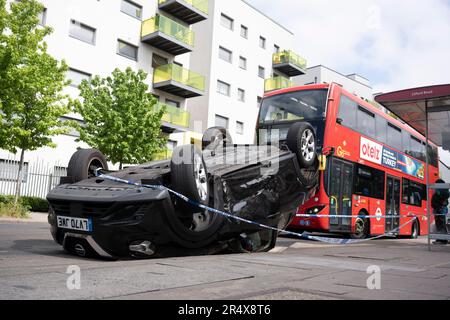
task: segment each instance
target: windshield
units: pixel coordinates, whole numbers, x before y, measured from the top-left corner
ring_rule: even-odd
[[[268,123],[305,120],[322,119],[326,117],[327,90],[322,89],[320,90],[306,90],[287,93],[271,97],[264,99],[261,108],[259,123]]]

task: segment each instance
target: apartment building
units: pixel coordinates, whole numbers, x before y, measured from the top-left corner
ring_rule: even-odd
[[[295,41],[293,33],[243,0],[228,1],[224,0],[210,0],[208,19],[192,26],[197,38],[197,49],[191,54],[190,67],[206,76],[206,90],[203,96],[191,99],[187,103],[187,109],[191,115],[191,130],[201,132],[208,127],[217,126],[227,127],[236,143],[253,143],[254,139],[256,121],[259,109],[259,103],[265,92],[283,87],[290,77],[304,74],[306,66],[306,61],[290,49]]]
[[[302,75],[294,77],[292,81],[294,85],[305,85],[321,83],[330,83],[334,82],[340,85],[348,91],[365,100],[373,101],[373,89],[369,80],[357,74],[345,75],[328,67],[321,65],[320,65],[307,68],[306,73]]]
[[[160,101],[158,108],[165,104],[167,112],[163,118],[162,129],[169,137],[169,149],[179,143],[184,143],[182,133],[189,130],[190,116],[186,109],[186,101],[190,98],[203,95],[205,87],[204,76],[189,69],[189,53],[196,49],[195,33],[190,29],[192,25],[208,18],[208,0],[39,0],[46,7],[40,16],[41,24],[53,27],[53,33],[46,38],[49,53],[59,60],[64,59],[70,68],[67,77],[72,80],[72,85],[64,90],[75,99],[79,93],[78,86],[83,79],[89,80],[94,75],[107,76],[116,68],[123,70],[129,67],[135,70],[141,69],[149,74],[147,82],[152,92]],[[38,158],[49,163],[57,163],[64,167],[78,147],[89,147],[75,141],[78,137],[77,131],[69,134],[55,137],[54,142],[59,146],[55,149],[43,148],[26,154],[26,163]],[[82,121],[78,114],[69,114],[64,118]],[[13,157],[0,149],[0,160]]]

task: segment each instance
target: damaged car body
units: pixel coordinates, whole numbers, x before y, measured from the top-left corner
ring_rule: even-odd
[[[81,256],[93,256],[107,258],[151,258],[173,256],[214,254],[220,252],[244,253],[268,251],[275,247],[278,231],[286,228],[292,220],[298,207],[310,198],[318,182],[318,148],[314,127],[304,120],[289,124],[288,134],[281,140],[259,145],[233,145],[228,131],[219,127],[211,128],[204,134],[202,151],[193,145],[176,147],[172,159],[132,167],[116,172],[108,172],[105,157],[98,150],[80,150],[72,157],[67,176],[61,181],[61,185],[50,192],[47,197],[50,204],[49,222],[54,239],[68,251]],[[252,222],[248,223],[208,210],[202,209],[191,203],[198,203]],[[188,203],[165,188],[148,188],[143,185],[164,186],[192,200]],[[141,185],[141,187],[117,182],[114,178],[128,181]],[[99,168],[104,175],[95,175]],[[272,228],[262,228],[261,224]]]

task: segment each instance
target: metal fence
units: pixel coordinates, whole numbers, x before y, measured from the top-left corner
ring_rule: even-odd
[[[49,191],[56,187],[60,182],[60,178],[67,175],[67,168],[58,164],[51,164],[47,161],[41,160],[34,160],[31,162],[24,162],[21,190],[21,195],[24,196],[37,197],[45,199],[45,198]],[[0,195],[14,195],[16,191],[16,187],[19,167],[19,161],[15,159],[0,159]]]

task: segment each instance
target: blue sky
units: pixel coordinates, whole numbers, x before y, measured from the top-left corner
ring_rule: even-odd
[[[359,0],[344,0],[340,1],[326,0],[279,0],[275,1],[259,0],[246,0],[250,3],[292,31],[296,39],[293,49],[307,59],[310,66],[322,64],[346,74],[357,73],[371,80],[375,92],[384,92],[411,87],[433,84],[450,83],[450,0],[373,0],[369,1]]]

